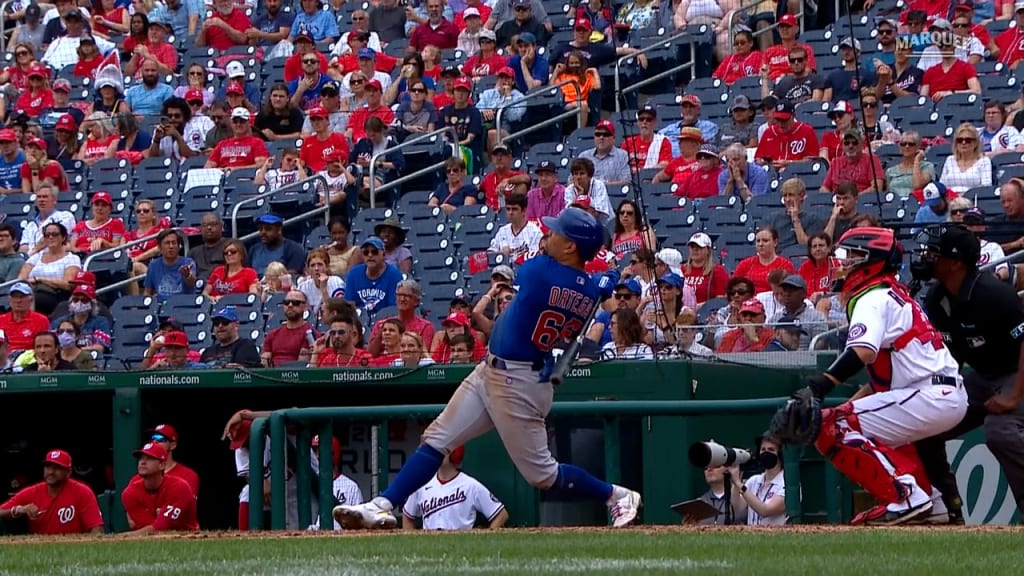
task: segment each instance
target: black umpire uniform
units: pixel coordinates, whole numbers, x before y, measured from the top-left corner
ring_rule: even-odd
[[[1024,378],[1020,365],[1024,348],[1024,306],[1012,287],[996,278],[991,272],[977,270],[980,247],[974,234],[960,226],[949,226],[938,239],[927,247],[925,258],[937,282],[926,298],[925,309],[934,327],[943,333],[946,345],[959,363],[970,365],[971,371],[965,374],[964,383],[969,399],[969,408],[962,422],[944,434],[917,442],[917,448],[929,479],[943,494],[943,499],[950,511],[951,522],[956,522],[961,513],[961,502],[954,477],[946,457],[945,442],[983,425],[986,445],[1001,465],[1019,509],[1024,511],[1024,400],[1011,410],[1014,390],[1024,390],[1024,383],[1018,384],[1018,378]],[[999,400],[1010,405],[1000,409],[992,404]]]

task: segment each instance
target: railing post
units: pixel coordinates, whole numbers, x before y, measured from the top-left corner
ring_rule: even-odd
[[[271,530],[285,530],[287,526],[287,519],[286,474],[288,466],[286,446],[287,438],[284,411],[274,411],[270,417],[271,467]]]
[[[308,425],[299,425],[296,437],[296,452],[295,473],[298,513],[299,530],[305,530],[312,522],[312,509],[311,500],[313,495],[310,489],[311,483],[311,431]]]
[[[604,427],[603,426],[604,447],[605,469],[604,473],[605,481],[611,484],[617,484],[621,482],[621,445],[620,422],[619,418],[615,416],[608,416],[603,419]]]
[[[783,447],[782,457],[786,464],[783,473],[786,486],[801,487],[800,459],[802,451],[801,447],[788,445]],[[785,508],[791,524],[800,524],[804,522],[801,498],[801,489],[786,490],[785,503]]]
[[[615,104],[616,115],[621,114],[621,95],[625,92],[631,92],[648,83],[665,75],[689,68],[694,66],[696,53],[694,40],[687,29],[664,38],[659,38],[651,45],[641,48],[637,52],[616,58],[614,70]],[[629,86],[624,89],[621,85],[621,66],[623,62],[654,50],[663,48],[667,44],[672,44],[676,39],[690,36],[691,52],[691,61],[662,71],[655,76]]]
[[[375,183],[375,176],[377,160],[388,153],[439,136],[443,134],[450,134],[452,141],[453,154],[457,153],[458,143],[458,136],[452,126],[446,126],[429,133],[418,135],[382,152],[373,155],[370,160],[369,169],[369,185],[370,205],[371,209],[376,207],[375,201],[376,193],[396,187],[398,183],[405,182],[404,178],[410,178],[423,172],[439,167],[442,163],[437,163],[408,175],[399,178],[392,182],[386,183],[378,189]]]
[[[249,475],[248,479],[249,491],[249,531],[263,530],[264,514],[264,482],[265,472],[263,455],[265,451],[267,430],[269,422],[268,418],[258,418],[253,421],[250,429],[249,448]]]
[[[265,192],[260,194],[242,199],[233,205],[230,218],[231,222],[231,232],[232,236],[243,241],[247,237],[252,238],[252,234],[242,238],[238,237],[237,220],[238,212],[242,206],[256,202],[280,194],[287,194],[288,190],[297,188],[303,191],[308,191],[308,187],[314,182],[319,181],[326,191],[326,179],[321,175],[315,174],[305,180],[280,188],[277,190]],[[325,193],[325,207],[327,196]]]
[[[387,489],[389,484],[390,466],[389,439],[389,421],[386,418],[377,425],[377,449],[379,469],[377,486],[380,493]]]
[[[332,513],[335,502],[333,487],[334,472],[333,467],[333,427],[331,419],[326,419],[320,425],[318,431],[320,441],[319,446],[319,507],[320,529],[329,531],[333,530],[334,524]]]

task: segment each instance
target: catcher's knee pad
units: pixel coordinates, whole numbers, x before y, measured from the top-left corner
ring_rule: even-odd
[[[878,445],[861,433],[860,425],[851,403],[845,403],[835,408],[822,410],[822,424],[815,446],[830,461],[834,467],[854,482],[861,486],[880,502],[886,504],[904,500],[907,496],[906,487],[896,478],[902,474],[907,473],[900,465],[906,460],[890,448]]]

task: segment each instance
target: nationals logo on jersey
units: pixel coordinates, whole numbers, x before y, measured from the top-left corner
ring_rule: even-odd
[[[797,139],[799,140],[794,140],[789,143],[790,151],[791,155],[799,155],[803,153],[807,147],[807,143],[805,139]]]
[[[74,520],[76,513],[75,506],[71,505],[73,506],[62,507],[57,510],[57,516],[61,524],[66,524],[71,522]]]
[[[466,493],[463,489],[459,488],[454,492],[439,498],[435,497],[430,498],[422,502],[420,506],[421,512],[423,517],[427,517],[439,510],[468,501]]]

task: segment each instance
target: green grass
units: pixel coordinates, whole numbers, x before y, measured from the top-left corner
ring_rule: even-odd
[[[1020,530],[985,531],[919,530],[843,530],[834,532],[762,531],[681,531],[663,532],[598,530],[573,532],[551,531],[506,531],[497,533],[431,534],[380,534],[364,537],[156,539],[58,542],[22,540],[0,544],[0,574],[93,575],[287,575],[406,576],[480,574],[509,575],[644,575],[693,574],[703,576],[843,576],[847,575],[968,576],[1017,574],[1024,556],[1020,550]]]

